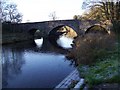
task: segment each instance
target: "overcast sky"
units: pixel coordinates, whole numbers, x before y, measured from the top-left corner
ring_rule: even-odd
[[[73,16],[76,15],[81,15],[83,11],[81,8],[82,4],[82,0],[11,0],[11,2],[13,2],[17,4],[19,12],[21,12],[23,15],[23,22],[33,22],[46,21],[51,20],[49,16],[50,14],[51,13],[55,11],[56,12],[56,16],[57,16],[59,20],[66,19],[73,19]]]

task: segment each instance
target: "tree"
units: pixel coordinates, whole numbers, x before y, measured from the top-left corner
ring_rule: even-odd
[[[98,1],[94,0],[88,0],[83,3],[83,7],[84,9],[87,8],[88,9],[89,7],[90,12],[89,13],[85,15],[88,19],[102,20],[106,21],[104,20],[110,20],[113,25],[113,29],[116,30],[116,26],[118,26],[117,31],[119,29],[120,25],[119,26],[120,16],[120,1],[118,0],[114,0],[114,3],[113,0],[96,0]]]
[[[54,12],[50,13],[49,17],[53,20],[56,20],[57,18],[55,10]]]
[[[15,4],[8,3],[8,5],[6,2],[2,1],[0,1],[1,9],[0,8],[1,16],[1,22],[11,22],[18,23],[22,21],[22,17],[21,13],[19,13],[17,9],[17,5]]]
[[[110,21],[115,20],[119,20],[120,18],[120,1],[116,0],[116,3],[115,1],[113,2],[110,0],[96,0],[98,1],[94,0],[87,0],[90,2],[84,2],[82,7],[85,8],[85,7],[91,9],[89,10],[95,13],[91,15],[95,15],[94,14],[99,12],[99,14],[97,14],[103,16],[104,13],[104,15],[107,20],[112,20]]]
[[[90,10],[86,13],[83,14],[84,19],[88,19],[93,20],[102,21],[106,20],[105,13],[104,13],[101,11],[103,10],[98,7],[93,7],[95,8],[90,8]]]
[[[78,20],[82,20],[83,19],[82,15],[75,15],[74,14],[73,19]]]
[[[3,11],[4,2],[0,0],[0,23],[2,21],[2,17]]]

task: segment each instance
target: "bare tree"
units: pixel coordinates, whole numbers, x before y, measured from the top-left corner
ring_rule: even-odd
[[[53,20],[56,20],[57,18],[55,10],[54,12],[50,13],[49,17]]]
[[[15,4],[10,4],[12,3],[7,4],[6,2],[2,1],[0,1],[1,8],[0,9],[1,16],[0,21],[3,22],[14,22],[18,23],[22,21],[22,14],[18,12],[17,7],[17,5]]]

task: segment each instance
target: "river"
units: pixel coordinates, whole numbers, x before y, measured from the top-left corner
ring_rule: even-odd
[[[34,41],[27,41],[14,44],[3,45],[2,50],[2,84],[3,88],[53,88],[57,85],[71,72],[72,72],[75,68],[71,61],[66,59],[65,54],[66,50],[56,48],[48,42],[46,40],[44,43],[43,39],[38,39]],[[59,45],[65,48],[70,48],[71,41],[69,38],[70,44],[67,39],[63,37],[61,37],[57,42]],[[65,39],[67,42],[67,44],[65,44]]]

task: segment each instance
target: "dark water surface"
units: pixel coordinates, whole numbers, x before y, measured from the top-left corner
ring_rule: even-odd
[[[41,47],[35,46],[37,45],[33,42],[24,42],[20,43],[6,45],[3,45],[2,50],[2,66],[3,72],[2,82],[3,88],[53,88],[57,85],[71,72],[76,68],[72,65],[71,66],[71,61],[67,60],[65,57],[64,53],[65,51],[54,47],[47,42],[44,42],[42,46]]]

